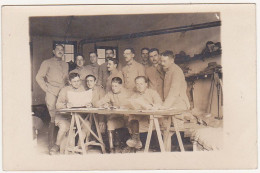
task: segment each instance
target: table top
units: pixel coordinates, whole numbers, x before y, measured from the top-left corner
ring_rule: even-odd
[[[120,109],[113,109],[95,108],[67,108],[63,109],[58,109],[55,111],[62,113],[93,113],[105,115],[117,114],[124,115],[156,115],[165,116],[182,114],[183,113],[188,111],[186,110],[169,109],[167,110],[138,110]]]

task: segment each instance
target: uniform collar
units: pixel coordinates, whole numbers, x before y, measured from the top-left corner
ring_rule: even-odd
[[[138,92],[139,95],[143,95],[147,92],[148,88],[147,87],[143,93]]]
[[[134,60],[133,59],[131,63],[127,63],[128,66],[131,66],[135,64],[137,62]]]
[[[98,63],[93,63],[95,64],[90,64],[91,66],[96,67],[98,66]]]
[[[71,85],[70,84],[71,89],[75,91],[78,91],[84,89],[84,87],[82,85],[78,88],[77,89],[75,88]]]
[[[118,69],[115,69],[109,73],[112,75],[113,74],[117,74],[119,72]]]

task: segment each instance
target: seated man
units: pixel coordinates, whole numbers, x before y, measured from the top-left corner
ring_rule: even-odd
[[[144,76],[139,76],[135,78],[136,92],[132,95],[130,99],[130,103],[134,109],[142,110],[153,109],[155,109],[153,110],[159,109],[162,104],[162,101],[160,95],[154,90],[148,88],[147,78]],[[129,116],[129,128],[131,136],[131,139],[127,140],[126,144],[130,147],[138,149],[142,148],[142,144],[140,140],[140,132],[147,132],[149,127],[149,116]]]
[[[105,95],[105,93],[104,89],[100,86],[97,85],[97,80],[95,76],[93,75],[89,75],[85,77],[86,85],[86,89],[88,90],[92,90],[92,98],[91,103],[86,107],[95,107],[98,101],[102,99]],[[104,133],[105,131],[105,117],[100,115],[98,117],[99,125],[101,133]]]
[[[57,109],[70,108],[73,106],[71,102],[69,102],[68,93],[71,92],[84,92],[85,90],[80,79],[80,77],[78,73],[70,73],[69,76],[69,83],[70,85],[63,88],[62,88],[60,92],[57,100],[56,107]],[[58,152],[60,150],[60,146],[61,142],[65,136],[68,131],[69,131],[70,125],[71,116],[69,115],[66,116],[66,115],[57,114],[56,118],[55,119],[55,125],[59,127],[59,130],[57,135],[57,139],[55,145],[51,148],[50,153],[50,154],[54,154]],[[89,133],[87,129],[85,128],[81,129],[86,132],[84,133]]]
[[[127,103],[131,93],[126,90],[123,86],[122,83],[122,79],[118,77],[114,77],[112,80],[111,84],[112,90],[105,95],[105,97],[98,101],[96,105],[94,106],[99,107],[103,107],[108,108],[112,106],[114,108],[124,108],[124,107]],[[126,122],[124,116],[118,115],[111,115],[113,116],[109,116],[107,122],[107,128],[109,136],[109,138],[110,150],[114,150],[113,143],[113,138],[114,130],[120,128],[125,127]],[[118,149],[119,141],[118,136],[115,136],[115,147],[118,147],[115,149]]]

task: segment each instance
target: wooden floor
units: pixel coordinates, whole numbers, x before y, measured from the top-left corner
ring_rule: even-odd
[[[49,154],[48,149],[48,134],[47,127],[46,124],[40,132],[39,130],[39,132],[37,140],[37,153],[41,154],[45,154],[47,155]],[[172,152],[179,152],[180,150],[179,146],[178,145],[177,139],[175,135],[173,135],[172,140]],[[182,135],[185,151],[192,151],[192,144],[189,140],[189,138],[183,138],[183,136]],[[98,154],[100,154],[102,149],[96,148],[95,147],[88,150],[87,153]],[[159,145],[158,143],[157,145],[155,140],[153,147],[148,151],[151,152],[160,152]],[[140,135],[141,140],[144,146],[146,138],[146,133],[144,133]],[[137,151],[137,153],[142,152],[143,152],[144,149],[139,150],[141,151]],[[156,138],[152,138],[152,140],[154,139]],[[155,137],[154,134],[153,137]],[[106,140],[105,138],[104,141]]]

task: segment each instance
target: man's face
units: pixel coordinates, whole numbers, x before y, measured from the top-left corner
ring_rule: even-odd
[[[147,61],[149,56],[148,55],[148,50],[144,49],[146,50],[142,50],[141,55],[142,59],[145,61]]]
[[[150,61],[154,64],[158,64],[160,59],[159,55],[157,51],[152,51],[154,52],[150,52],[149,55]]]
[[[97,55],[95,53],[91,53],[90,56],[90,60],[91,64],[95,64],[97,61]]]
[[[64,48],[63,47],[58,45],[57,47],[56,45],[56,47],[53,51],[54,56],[58,58],[62,58],[64,54]]]
[[[117,64],[114,64],[114,62],[110,60],[109,59],[107,67],[108,71],[113,71],[115,68],[116,70]]]
[[[142,78],[140,78],[135,81],[137,91],[141,93],[143,93],[147,88],[147,83],[144,82],[146,81]]]
[[[127,62],[131,61],[134,57],[134,54],[130,51],[132,50],[126,49],[124,52],[125,61]]]
[[[92,77],[88,77],[86,80],[86,84],[89,89],[95,88],[94,87],[96,84],[96,82],[94,78]]]
[[[173,63],[173,59],[168,57],[169,56],[161,56],[161,64],[164,70],[167,70],[172,64]]]
[[[120,92],[122,87],[122,84],[120,84],[116,82],[112,82],[111,86],[112,88],[112,92],[115,94]]]
[[[71,79],[69,82],[72,87],[76,89],[78,89],[81,85],[82,84],[80,78],[78,77],[74,77],[76,78]]]
[[[106,50],[105,53],[105,58],[111,57],[114,58],[114,54],[112,50]]]
[[[84,60],[82,56],[77,56],[76,59],[76,63],[78,67],[82,67],[83,66],[85,61]]]

